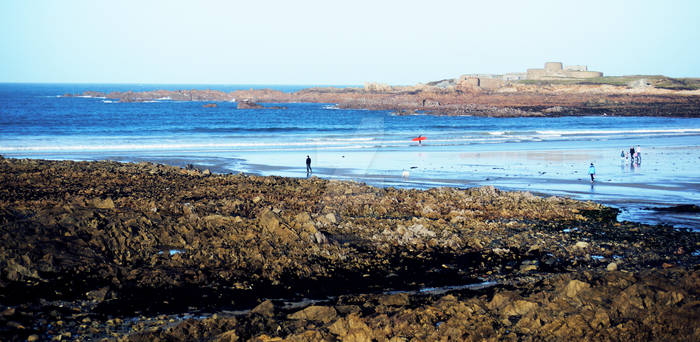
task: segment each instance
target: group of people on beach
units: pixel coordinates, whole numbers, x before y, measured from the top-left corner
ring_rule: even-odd
[[[629,150],[629,154],[627,154],[623,148],[620,155],[622,164],[626,163],[626,161],[630,161],[631,165],[635,165],[639,166],[641,163],[641,149],[640,145],[637,145],[636,148],[632,145]],[[591,163],[589,167],[588,173],[591,178],[591,183],[595,182],[595,175],[596,171],[593,163]]]
[[[621,155],[620,156],[623,163],[629,160],[631,164],[637,163],[635,164],[640,164],[641,162],[641,148],[638,144],[637,147],[631,146],[629,150],[629,154],[626,154],[624,149],[621,151]]]
[[[623,149],[621,152],[621,161],[624,162],[629,158],[632,164],[635,164],[635,161],[638,166],[641,162],[641,149],[638,144],[637,147],[631,146],[629,152],[628,156]],[[592,162],[589,167],[588,173],[591,179],[591,183],[595,182],[595,177],[596,171],[595,167]],[[306,171],[308,177],[312,172],[311,163],[311,159],[309,155],[307,155],[306,160]],[[406,171],[404,171],[404,177],[406,177]],[[420,139],[419,142],[420,145]]]

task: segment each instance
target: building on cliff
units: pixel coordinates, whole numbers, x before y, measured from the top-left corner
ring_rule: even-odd
[[[463,75],[456,81],[456,85],[457,89],[461,91],[465,91],[483,89],[496,89],[506,84],[500,75],[470,74],[472,75]]]
[[[550,80],[571,78],[576,79],[582,79],[600,77],[604,76],[602,72],[594,71],[588,71],[587,66],[583,65],[573,65],[565,66],[560,62],[546,62],[544,69],[527,69],[527,72],[514,72],[503,74],[465,74],[456,79],[452,79],[444,80],[428,83],[428,85],[442,88],[454,87],[459,91],[465,92],[497,89],[513,81],[526,80]]]
[[[527,69],[527,74],[526,79],[531,80],[548,80],[564,78],[573,78],[580,79],[602,77],[604,73],[595,71],[588,71],[586,65],[573,65],[564,67],[561,62],[546,62],[544,68],[545,69],[532,68],[534,69]]]

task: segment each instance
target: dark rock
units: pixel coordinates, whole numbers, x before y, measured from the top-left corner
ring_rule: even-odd
[[[109,287],[102,287],[102,288],[87,292],[86,297],[91,300],[98,302],[100,302],[104,301],[109,290]]]
[[[645,208],[648,210],[652,210],[665,212],[688,213],[700,213],[700,206],[695,205],[691,204],[686,204],[682,205],[678,205],[670,207],[663,207],[649,208]]]
[[[249,100],[245,100],[237,102],[237,108],[240,109],[258,109],[263,108],[265,107],[261,105]]]
[[[266,317],[273,317],[274,315],[274,304],[269,300],[265,300],[257,306],[250,311],[254,313],[262,315]]]
[[[386,295],[379,298],[379,303],[383,305],[392,306],[405,306],[409,304],[409,297],[407,293],[397,293],[399,294]]]
[[[304,320],[317,321],[327,323],[333,320],[337,317],[337,312],[333,307],[312,305],[306,308],[296,312],[289,315],[288,316],[289,319],[298,320]]]
[[[244,175],[211,175],[153,163],[78,162],[4,159],[0,165],[0,303],[17,312],[0,316],[0,321],[12,321],[26,328],[23,333],[0,331],[0,340],[26,339],[29,334],[58,336],[65,331],[85,339],[170,340],[256,339],[317,337],[322,340],[365,338],[388,340],[396,336],[411,336],[419,340],[507,339],[528,334],[537,340],[569,339],[671,339],[698,340],[692,324],[700,319],[697,306],[700,275],[697,270],[698,233],[617,221],[614,211],[598,204],[556,197],[541,198],[528,193],[508,192],[489,187],[466,189],[438,188],[425,191],[371,187],[351,182]],[[248,309],[267,297],[293,301],[303,298],[339,298],[295,312],[263,302],[248,315],[187,319],[167,314],[184,312],[201,313]],[[482,281],[497,282],[486,289],[452,287]],[[443,290],[450,293],[442,296],[416,289],[424,287]],[[610,261],[621,266],[625,271],[605,270]],[[412,292],[376,294],[397,289],[417,290]],[[593,259],[592,255],[604,256],[604,262]]]

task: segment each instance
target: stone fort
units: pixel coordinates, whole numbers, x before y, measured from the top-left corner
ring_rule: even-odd
[[[561,62],[546,62],[543,70],[538,68],[527,69],[526,79],[531,80],[544,80],[562,78],[575,78],[580,79],[602,77],[604,73],[596,71],[588,71],[586,65],[573,65],[564,67]]]
[[[503,86],[507,81],[528,80],[552,80],[569,78],[578,79],[594,78],[603,76],[603,72],[593,71],[588,71],[587,66],[583,65],[575,65],[565,66],[560,62],[546,62],[543,69],[537,68],[527,69],[526,73],[507,73],[502,75],[486,74],[475,74],[463,75],[456,80],[457,86],[465,89],[470,88],[493,89]]]

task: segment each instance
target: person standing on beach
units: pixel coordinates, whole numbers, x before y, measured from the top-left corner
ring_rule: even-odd
[[[595,173],[596,173],[595,168],[593,163],[591,163],[588,172],[591,178],[591,183],[595,182],[594,181],[594,177]]]
[[[630,159],[633,164],[635,157],[635,150],[634,146],[631,146],[630,149]]]
[[[620,159],[621,157],[621,163],[624,163],[626,160],[626,155],[624,149],[621,152]]]
[[[311,159],[309,155],[307,155],[306,162],[306,168],[307,174],[313,173],[312,172],[311,163]]]
[[[637,163],[640,163],[641,161],[641,149],[640,145],[637,145],[636,150],[635,148],[636,156]]]

